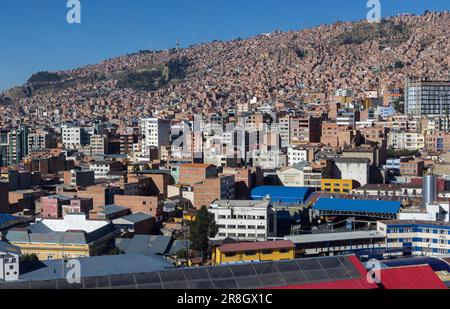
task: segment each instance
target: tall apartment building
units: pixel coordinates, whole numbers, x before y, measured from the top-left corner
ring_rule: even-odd
[[[159,119],[155,118],[145,118],[141,120],[141,133],[144,137],[142,141],[142,157],[150,157],[150,148],[160,148],[161,146],[170,144],[170,130],[171,132],[170,120]]]
[[[406,114],[415,116],[432,115],[441,115],[450,113],[450,81],[437,80],[433,80],[426,78],[419,78],[417,79],[407,79],[405,85],[405,109]]]
[[[91,155],[100,155],[107,154],[107,145],[108,145],[106,136],[100,135],[95,134],[90,137],[90,145]]]
[[[38,129],[31,132],[28,136],[28,148],[30,152],[33,151],[45,150],[46,149],[53,148],[55,145],[55,137],[53,133],[43,129]]]
[[[321,119],[312,117],[307,118],[301,117],[297,117],[287,116],[279,119],[278,125],[281,138],[281,147],[287,147],[291,145],[314,143],[320,142],[322,127],[322,123]]]
[[[61,132],[62,140],[63,144],[66,149],[76,149],[89,144],[89,135],[88,131],[84,128],[80,127],[76,127],[62,126],[61,128]]]
[[[20,125],[19,127],[10,129],[2,129],[0,132],[0,158],[1,166],[9,166],[19,164],[22,159],[26,157],[29,153],[28,144],[28,139],[29,131],[28,127]]]

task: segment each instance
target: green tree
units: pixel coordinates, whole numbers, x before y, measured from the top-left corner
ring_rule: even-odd
[[[196,213],[196,220],[191,224],[190,229],[190,240],[192,243],[192,249],[201,251],[203,260],[205,260],[207,251],[209,247],[209,238],[215,237],[218,232],[218,228],[215,222],[213,215],[208,212],[207,208],[204,206]]]
[[[32,253],[34,254],[26,254],[21,256],[20,258],[20,262],[22,263],[31,262],[35,262],[39,260],[36,254]]]
[[[182,249],[178,251],[177,254],[177,258],[180,259],[187,259],[187,251],[184,249]]]

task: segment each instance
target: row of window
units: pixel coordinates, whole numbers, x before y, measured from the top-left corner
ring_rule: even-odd
[[[223,238],[229,237],[232,238],[236,237],[240,238],[259,239],[265,239],[267,235],[263,234],[253,234],[237,233],[239,234],[233,233],[220,233],[219,232],[218,237]]]
[[[388,233],[397,233],[395,234],[402,233],[416,233],[414,232],[420,233],[435,234],[446,235],[450,235],[450,230],[444,229],[421,228],[416,229],[412,228],[402,228],[404,229],[398,228],[392,228],[387,230]]]
[[[257,229],[260,230],[264,230],[267,228],[264,226],[253,226],[237,225],[239,226],[233,225],[218,225],[219,228],[226,229],[242,229],[253,230]]]
[[[266,216],[259,216],[241,215],[218,215],[218,218],[221,219],[234,219],[251,220],[266,220]]]
[[[248,256],[255,256],[259,253],[256,251],[247,251],[243,253],[225,253],[225,256],[228,257],[234,257],[239,254],[239,255]],[[261,255],[270,255],[274,253],[274,250],[261,250]],[[281,254],[285,254],[290,252],[290,250],[288,249],[281,249],[277,251]]]

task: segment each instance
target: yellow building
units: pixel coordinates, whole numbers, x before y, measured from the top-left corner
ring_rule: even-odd
[[[6,240],[21,249],[22,254],[27,255],[35,254],[39,260],[68,259],[95,256],[105,254],[110,249],[114,247],[114,239],[119,233],[115,227],[106,221],[98,220],[86,220],[85,215],[69,214],[63,219],[45,219],[38,223],[25,229],[23,228],[11,229],[6,236]],[[83,230],[79,229],[83,226]]]
[[[354,184],[353,180],[339,179],[323,179],[321,184],[321,188],[322,192],[327,193],[346,194],[350,194],[351,190],[353,190],[353,184]]]
[[[295,246],[292,241],[286,240],[281,241],[248,243],[241,243],[225,244],[219,247],[216,247],[213,254],[213,263],[216,265],[241,262],[262,261],[270,261],[291,260],[295,259]]]

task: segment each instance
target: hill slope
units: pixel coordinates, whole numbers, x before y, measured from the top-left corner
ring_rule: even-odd
[[[127,112],[113,117],[127,119],[169,106],[196,113],[205,110],[214,110],[231,107],[257,96],[258,102],[277,101],[300,101],[308,92],[317,91],[332,93],[335,89],[348,87],[353,88],[361,98],[366,90],[382,90],[389,83],[402,84],[407,74],[449,77],[450,49],[450,13],[440,13],[428,13],[423,16],[398,16],[374,25],[366,22],[333,24],[300,31],[282,32],[260,35],[249,39],[196,45],[186,49],[154,52],[146,51],[107,60],[99,64],[88,66],[74,70],[51,73],[39,73],[31,77],[27,85],[6,92],[0,96],[0,103],[7,106],[7,112],[19,111],[25,113],[39,109],[51,111],[60,110],[64,114],[77,110],[78,117],[102,117],[105,113],[119,111],[124,108]]]

